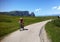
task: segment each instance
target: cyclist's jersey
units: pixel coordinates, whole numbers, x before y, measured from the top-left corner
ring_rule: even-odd
[[[23,19],[20,19],[20,23],[23,23]]]

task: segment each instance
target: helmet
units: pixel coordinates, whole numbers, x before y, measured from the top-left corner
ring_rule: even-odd
[[[19,19],[24,19],[22,18],[21,18]]]

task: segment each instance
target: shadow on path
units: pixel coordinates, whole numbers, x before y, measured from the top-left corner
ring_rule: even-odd
[[[21,29],[23,30],[19,30],[22,31],[27,30],[29,29]]]

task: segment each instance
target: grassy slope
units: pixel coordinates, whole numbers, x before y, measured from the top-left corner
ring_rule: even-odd
[[[0,15],[0,37],[2,37],[18,29],[19,29],[19,18],[21,17],[17,16],[10,16],[4,15]],[[30,24],[38,22],[52,18],[56,18],[54,17],[23,17],[24,19],[24,24],[25,26]]]
[[[58,21],[56,19],[55,22],[53,21],[46,24],[46,30],[50,39],[51,38],[52,42],[60,42],[60,27],[58,27],[59,25],[58,24],[60,24],[60,23],[58,23]],[[60,22],[60,21],[59,21]],[[58,23],[58,24],[57,23]],[[57,25],[58,25],[58,26]]]

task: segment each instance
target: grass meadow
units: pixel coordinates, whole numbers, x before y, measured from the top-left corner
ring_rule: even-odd
[[[56,19],[46,24],[46,28],[45,28],[49,38],[50,38],[52,42],[60,42],[60,18],[58,19]]]

